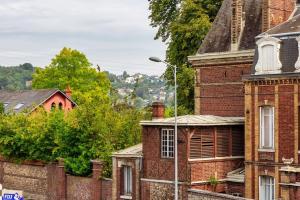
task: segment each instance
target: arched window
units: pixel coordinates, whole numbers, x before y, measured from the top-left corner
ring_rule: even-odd
[[[258,61],[255,67],[255,74],[272,74],[281,73],[281,69],[282,65],[279,57],[280,49],[280,44],[281,40],[278,39],[267,35],[261,39],[257,41],[258,51]]]
[[[51,111],[55,110],[56,109],[56,105],[54,101],[51,105]]]
[[[62,110],[63,109],[63,105],[60,101],[59,106],[59,110]]]

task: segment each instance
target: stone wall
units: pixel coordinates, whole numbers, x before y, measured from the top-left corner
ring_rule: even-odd
[[[6,189],[19,190],[23,191],[24,196],[26,200],[72,200],[76,199],[85,200],[111,200],[111,195],[112,181],[109,179],[101,179],[100,176],[102,172],[102,163],[98,161],[93,161],[93,177],[78,177],[67,175],[64,171],[63,162],[48,164],[40,162],[25,162],[21,164],[17,164],[0,159],[0,184]]]
[[[203,190],[188,190],[188,200],[246,200],[246,199],[241,197],[237,197],[225,194],[211,192]]]
[[[84,200],[88,200],[92,199],[92,189],[91,191],[92,179],[90,178],[83,177],[79,177],[71,176],[67,175],[67,198],[68,200],[79,199]]]
[[[142,179],[141,184],[141,195],[143,200],[173,200],[174,198],[174,185],[173,183],[161,182],[157,182],[145,180]],[[187,185],[181,184],[180,184],[178,189],[179,191],[179,200],[186,200],[187,198]]]

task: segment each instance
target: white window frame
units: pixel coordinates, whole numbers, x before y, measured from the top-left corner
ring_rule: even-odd
[[[126,195],[130,196],[132,193],[132,168],[133,167],[129,166],[124,165],[123,167],[123,171],[124,187],[124,195]]]
[[[174,140],[175,134],[174,129],[162,129],[161,132],[161,157],[164,158],[174,158],[174,147],[175,149]]]
[[[24,103],[17,103],[19,104],[15,105],[14,110],[18,110],[24,106]]]
[[[296,39],[296,40],[298,43],[298,58],[295,64],[295,72],[300,72],[300,37],[299,35]]]
[[[275,125],[274,121],[275,117],[274,118],[275,113],[275,110],[273,106],[261,106],[260,109],[260,149],[265,149],[274,150],[274,146],[275,140],[274,142],[275,134]],[[264,124],[265,117],[263,109],[265,108],[271,108],[272,114],[271,112],[272,116],[270,118],[271,121],[268,123],[273,126],[270,129],[270,133],[268,134],[269,138],[269,140],[271,143],[271,145],[269,146],[265,146],[264,141],[266,135],[265,131]]]
[[[265,35],[265,36],[256,42],[258,49],[258,61],[255,67],[255,73],[256,75],[263,74],[276,74],[281,73],[282,64],[280,60],[280,56],[281,40],[277,38],[272,37],[268,35]],[[263,62],[264,58],[262,57],[263,53],[263,47],[270,45],[274,47],[274,51],[273,52],[275,59],[273,62],[274,64],[274,66],[269,66],[273,68],[270,70],[264,70],[264,64]]]
[[[271,176],[259,176],[259,200],[274,200],[275,198],[275,178]],[[265,179],[264,183],[266,184],[264,186],[263,184],[263,179]],[[267,191],[267,185],[269,189]],[[269,183],[265,183],[268,181],[269,181]],[[266,196],[267,195],[269,196]]]

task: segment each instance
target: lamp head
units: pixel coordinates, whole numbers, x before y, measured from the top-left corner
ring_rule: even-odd
[[[162,60],[156,57],[150,57],[149,60],[155,62],[162,62]]]

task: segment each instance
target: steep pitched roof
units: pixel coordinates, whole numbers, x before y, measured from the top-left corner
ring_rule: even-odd
[[[197,53],[199,54],[208,53],[219,52],[223,52],[230,51],[231,45],[231,18],[232,12],[231,14],[232,6],[231,8],[232,0],[224,0],[222,5],[220,9],[210,30],[203,41]],[[245,24],[244,29],[242,33],[240,44],[238,50],[246,50],[255,48],[255,36],[261,33],[262,9],[262,0],[247,0],[244,5],[245,17]]]
[[[57,89],[42,89],[40,90],[35,90],[15,91],[9,91],[1,90],[0,93],[0,102],[4,104],[5,108],[5,112],[13,111],[14,112],[18,113],[27,110],[31,111],[32,110],[47,100],[55,94],[59,92],[60,93],[70,100],[75,106],[77,104],[73,101],[67,96],[64,93]]]

